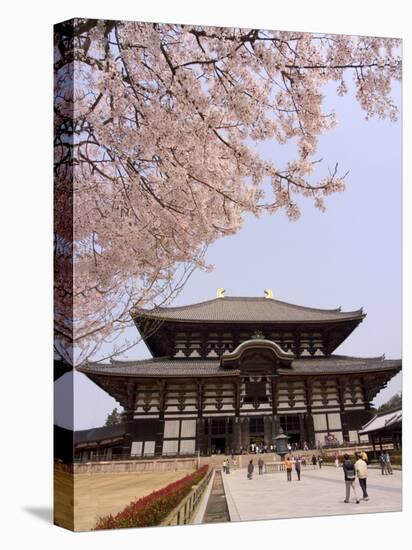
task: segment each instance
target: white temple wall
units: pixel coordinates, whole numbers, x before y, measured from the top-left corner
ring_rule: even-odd
[[[314,429],[315,433],[319,431],[323,431],[327,430],[327,425],[326,414],[322,413],[320,414],[313,414]]]
[[[191,419],[166,419],[164,423],[163,446],[162,453],[166,455],[169,454],[193,454],[195,450],[197,423],[196,417]]]
[[[329,430],[337,430],[335,429],[341,430],[342,426],[341,421],[341,417],[340,413],[328,413],[327,416],[329,426]]]

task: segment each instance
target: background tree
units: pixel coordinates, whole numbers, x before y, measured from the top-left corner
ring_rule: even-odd
[[[393,396],[385,403],[380,406],[377,410],[378,413],[383,413],[388,411],[394,409],[402,407],[402,393],[400,392]]]
[[[121,422],[121,416],[117,409],[118,408],[114,408],[110,414],[108,414],[108,415],[105,422],[105,426],[109,426],[113,425],[118,424]]]
[[[391,98],[391,82],[401,78],[401,59],[394,52],[400,43],[395,39],[224,28],[79,19],[57,26],[55,45],[55,96],[56,278],[56,344],[70,350],[73,342],[79,353],[73,361],[81,361],[96,351],[102,342],[130,323],[130,309],[166,304],[174,298],[195,268],[212,269],[203,262],[206,247],[222,236],[233,234],[241,229],[244,214],[284,211],[292,221],[300,216],[299,197],[307,197],[322,211],[325,196],[344,190],[345,183],[336,163],[330,168],[322,168],[316,155],[319,136],[336,125],[335,113],[323,111],[324,85],[335,81],[338,95],[347,93],[347,78],[353,78],[357,98],[367,117],[376,116],[395,120],[398,112]],[[296,145],[296,156],[285,164],[262,158],[256,145],[265,140]]]

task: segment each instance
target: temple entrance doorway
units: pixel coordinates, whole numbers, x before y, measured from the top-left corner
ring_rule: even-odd
[[[287,434],[289,438],[287,442],[293,445],[294,443],[300,444],[301,440],[300,432],[296,433],[289,433]]]
[[[226,446],[226,438],[221,436],[219,437],[212,437],[211,440],[211,453],[214,454],[225,454]]]
[[[297,444],[299,448],[302,444],[304,439],[304,435],[301,431],[301,426],[300,421],[298,415],[285,415],[280,417],[280,425],[285,433],[288,437],[288,443],[293,446]]]
[[[264,440],[263,435],[261,436],[254,436],[250,437],[250,446],[251,448],[253,444],[255,446],[262,447],[264,444]]]
[[[264,440],[264,422],[263,417],[250,417],[249,422],[249,433],[250,437],[249,442],[249,451],[256,446],[261,447],[266,444],[271,443]]]

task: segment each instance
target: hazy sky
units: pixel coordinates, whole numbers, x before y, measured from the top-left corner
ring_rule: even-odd
[[[320,213],[309,201],[303,202],[302,217],[296,222],[289,222],[283,213],[257,218],[247,215],[243,228],[237,235],[224,238],[211,245],[205,259],[216,267],[212,273],[195,272],[173,305],[182,305],[215,298],[217,288],[225,287],[227,296],[263,296],[263,289],[271,288],[276,299],[313,307],[330,308],[341,306],[343,311],[364,308],[367,316],[358,328],[335,352],[355,356],[378,356],[385,353],[387,358],[401,358],[401,124],[374,119],[367,122],[352,93],[341,99],[327,87],[326,106],[335,108],[338,118],[338,127],[320,138],[318,159],[323,157],[325,168],[338,162],[342,172],[349,170],[346,191],[327,198],[325,213]],[[74,376],[74,429],[83,429],[102,425],[108,413],[118,404],[83,375],[76,372]],[[72,420],[63,404],[71,391],[71,375],[66,375],[55,384],[56,422],[67,427],[72,427]],[[280,166],[293,155],[293,147],[266,143],[258,148],[268,158],[274,158]],[[401,375],[397,375],[375,399],[375,404],[379,405],[401,389]],[[151,357],[145,346],[141,344],[127,354],[129,358]],[[394,95],[400,104],[400,86],[395,86]],[[130,339],[136,332],[132,327]]]

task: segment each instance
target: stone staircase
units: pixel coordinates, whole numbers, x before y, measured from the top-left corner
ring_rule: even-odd
[[[208,464],[217,470],[223,468],[223,462],[227,459],[229,460],[230,468],[233,469],[245,468],[251,459],[252,460],[256,468],[259,458],[262,458],[264,462],[276,462],[281,461],[280,455],[273,453],[247,453],[249,454],[238,455],[234,455],[233,460],[230,455],[214,455],[206,457],[200,457],[200,465]],[[297,450],[290,453],[294,456],[301,456],[305,457],[307,463],[309,464],[314,453],[317,457],[320,452],[316,450],[304,451]]]

